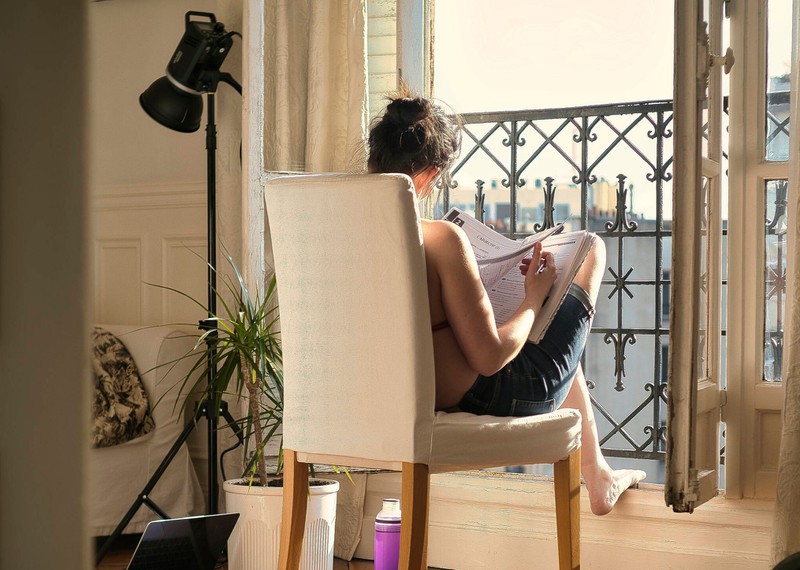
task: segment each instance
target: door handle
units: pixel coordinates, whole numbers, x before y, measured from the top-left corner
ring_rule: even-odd
[[[723,66],[724,74],[729,74],[735,62],[734,54],[732,48],[728,47],[724,55],[717,55],[710,53],[709,56],[709,66]]]

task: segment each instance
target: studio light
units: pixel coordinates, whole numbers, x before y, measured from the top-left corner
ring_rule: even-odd
[[[229,74],[220,72],[220,68],[233,44],[233,36],[238,32],[226,32],[224,24],[217,21],[213,13],[189,11],[185,17],[185,32],[167,65],[165,76],[156,80],[140,95],[139,102],[148,115],[163,126],[179,132],[189,133],[197,131],[200,127],[203,108],[202,94],[216,91],[217,84],[221,81],[228,83],[241,93],[241,88]]]
[[[203,94],[206,98],[207,260],[208,264],[208,318],[199,322],[201,330],[208,331],[216,328],[216,223],[216,154],[217,145],[215,117],[215,98],[219,82],[227,83],[241,95],[241,85],[229,74],[219,70],[233,44],[233,35],[242,36],[237,32],[226,32],[223,24],[212,13],[189,11],[185,17],[185,31],[167,66],[166,75],[156,80],[139,97],[140,104],[146,113],[161,125],[178,132],[191,133],[199,129],[204,108]],[[208,462],[208,514],[217,514],[219,488],[217,434],[219,417],[224,417],[241,444],[243,437],[224,401],[217,403],[212,390],[216,373],[213,351],[209,351],[207,373],[208,391],[205,399],[199,403],[195,413],[195,421],[188,423],[118,525],[96,554],[97,566],[143,504],[163,518],[169,518],[152,499],[149,494],[201,418],[207,419]]]

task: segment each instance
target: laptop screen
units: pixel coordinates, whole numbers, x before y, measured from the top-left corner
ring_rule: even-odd
[[[209,515],[152,521],[147,526],[128,566],[128,570],[212,570],[219,558],[238,518],[239,513],[226,513],[215,515]]]

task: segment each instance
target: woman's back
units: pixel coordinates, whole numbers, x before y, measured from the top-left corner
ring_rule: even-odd
[[[454,239],[443,221],[423,221],[422,225],[426,259],[431,322],[434,329],[433,337],[436,373],[436,409],[446,409],[457,405],[463,395],[473,384],[478,374],[468,363],[455,335],[455,330],[448,318],[444,305],[440,273],[446,270],[447,254],[443,252],[454,247],[446,241]]]

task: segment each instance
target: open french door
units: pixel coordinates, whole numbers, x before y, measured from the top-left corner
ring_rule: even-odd
[[[668,419],[665,500],[676,512],[688,512],[719,494],[720,414],[725,395],[720,386],[721,292],[721,259],[722,227],[721,210],[722,140],[722,71],[728,72],[734,61],[730,49],[721,57],[724,0],[675,0],[675,19],[673,233],[668,376]]]

